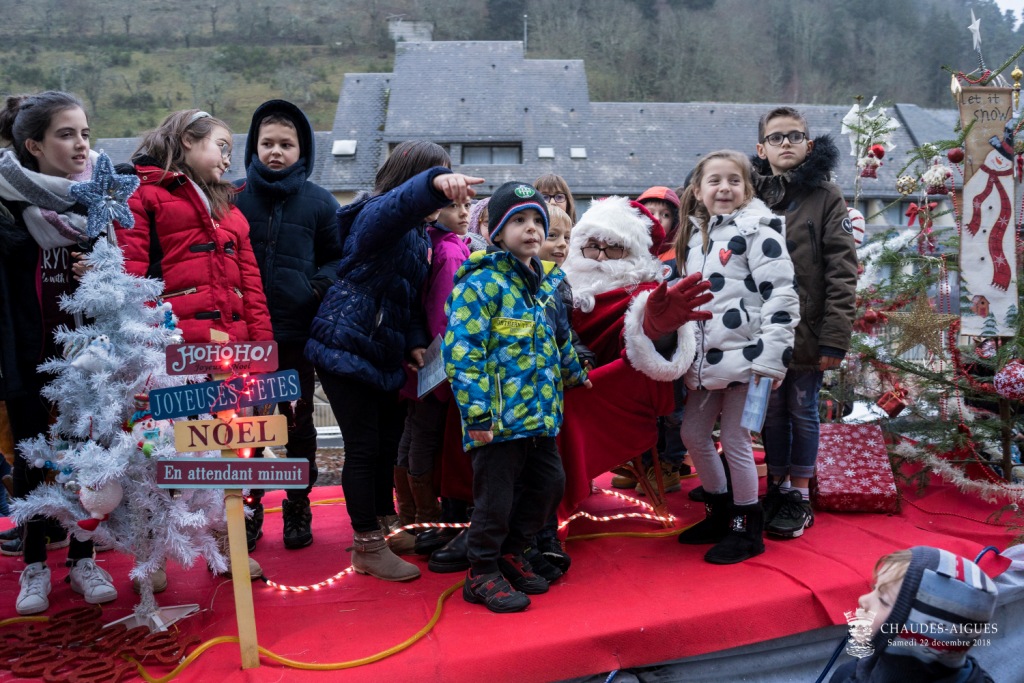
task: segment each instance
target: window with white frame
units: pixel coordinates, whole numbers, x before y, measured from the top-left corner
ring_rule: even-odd
[[[473,145],[463,144],[462,149],[462,165],[514,165],[522,163],[521,145]]]

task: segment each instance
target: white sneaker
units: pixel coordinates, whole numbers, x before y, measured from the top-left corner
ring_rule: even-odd
[[[51,572],[44,562],[35,562],[27,565],[21,575],[19,581],[21,588],[16,603],[16,609],[19,615],[31,615],[45,611],[49,608],[48,595],[51,590]]]
[[[83,595],[88,604],[100,604],[112,601],[117,598],[117,593],[109,573],[98,567],[93,559],[81,559],[70,570],[69,579],[72,590]]]

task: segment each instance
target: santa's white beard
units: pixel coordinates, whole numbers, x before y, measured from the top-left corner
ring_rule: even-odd
[[[571,253],[562,266],[573,292],[574,306],[587,314],[593,310],[595,303],[595,296],[615,289],[634,287],[641,283],[662,281],[662,263],[652,257],[638,259],[632,258],[599,261]]]

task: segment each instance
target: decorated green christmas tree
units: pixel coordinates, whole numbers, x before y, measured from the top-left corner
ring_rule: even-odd
[[[1020,465],[1021,404],[1024,394],[1024,328],[1017,306],[1023,291],[1017,258],[1022,217],[1013,210],[1021,203],[1022,146],[1017,135],[1021,125],[1019,96],[1021,72],[1014,69],[1015,87],[1001,87],[1000,74],[1024,51],[1024,47],[997,71],[986,69],[976,40],[980,69],[969,73],[953,72],[953,94],[960,107],[960,121],[947,140],[933,140],[907,152],[895,187],[902,197],[913,199],[906,212],[909,224],[875,237],[859,251],[865,272],[861,276],[854,348],[832,382],[827,398],[849,402],[855,398],[872,407],[872,418],[886,421],[895,463],[913,462],[923,464],[914,476],[923,487],[933,473],[1018,515],[1024,499],[1024,469]],[[882,112],[855,109],[849,114],[852,145],[872,142],[872,131],[887,129]],[[949,213],[953,226],[936,226],[935,219]],[[997,115],[975,115],[980,102]],[[951,208],[939,209],[944,194]]]

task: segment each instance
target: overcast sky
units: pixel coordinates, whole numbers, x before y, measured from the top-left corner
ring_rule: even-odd
[[[1004,11],[1008,9],[1014,11],[1016,17],[1019,24],[1021,17],[1021,12],[1024,7],[1024,0],[996,0],[996,4],[1000,6]],[[984,40],[984,25],[982,25],[982,37]]]

